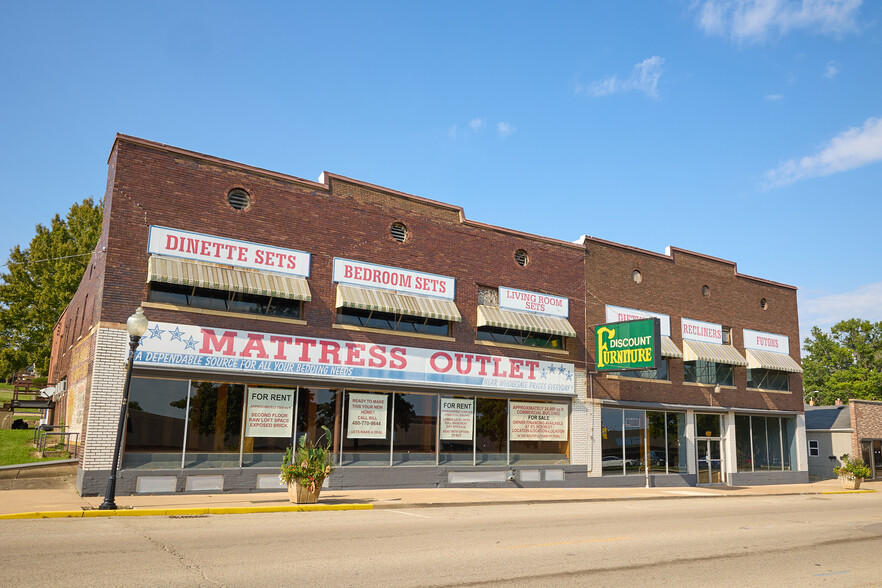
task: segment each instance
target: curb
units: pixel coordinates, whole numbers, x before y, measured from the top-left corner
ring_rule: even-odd
[[[403,509],[490,506],[503,506],[605,502],[630,501],[677,500],[699,498],[744,498],[760,496],[767,497],[824,495],[861,494],[874,493],[878,490],[860,490],[824,491],[817,492],[754,494],[737,495],[729,494],[716,494],[680,496],[617,497],[577,498],[573,499],[484,501],[423,503],[336,504],[313,504],[253,507],[208,507],[139,509],[127,508],[108,510],[87,509],[75,511],[46,511],[28,512],[0,515],[1,520],[60,518],[92,518],[126,516],[195,516],[288,512],[338,511],[361,510],[399,510]]]

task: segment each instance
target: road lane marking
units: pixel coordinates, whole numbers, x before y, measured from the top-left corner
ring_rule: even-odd
[[[520,545],[501,546],[506,549],[516,549],[536,547],[553,546],[579,544],[626,540],[630,539],[630,537],[613,537],[611,538],[590,539],[582,540],[565,541],[557,542],[552,542]]]
[[[826,573],[816,574],[813,576],[818,577],[836,575],[840,574],[851,573],[851,571],[849,570],[843,570],[845,571],[841,571]]]
[[[430,516],[417,514],[398,510],[390,509],[389,508],[389,512],[392,512],[416,517],[425,518],[431,518]]]

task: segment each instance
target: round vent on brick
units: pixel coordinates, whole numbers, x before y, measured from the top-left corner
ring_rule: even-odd
[[[398,242],[404,242],[407,238],[408,233],[407,228],[404,224],[399,222],[396,222],[391,225],[390,232],[391,236]]]
[[[249,208],[251,204],[251,198],[247,191],[240,188],[235,188],[228,193],[227,199],[229,204],[233,209],[240,210],[245,210]]]
[[[640,271],[635,269],[632,273],[632,279],[635,283],[639,284],[643,282],[643,277]]]
[[[764,298],[762,298],[760,302],[760,305],[762,309],[764,311],[768,309],[768,303],[766,299]]]
[[[521,266],[525,266],[529,263],[529,258],[527,253],[524,249],[520,249],[515,252],[514,256],[517,263]]]

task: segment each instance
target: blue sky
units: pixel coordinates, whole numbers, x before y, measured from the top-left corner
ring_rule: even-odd
[[[654,2],[294,2],[6,3],[0,10],[4,41],[0,54],[4,88],[0,95],[0,173],[6,188],[6,213],[0,219],[0,252],[30,241],[34,226],[89,195],[100,198],[105,191],[106,161],[115,133],[121,132],[313,180],[324,170],[464,207],[469,219],[566,240],[586,234],[662,253],[669,244],[734,261],[742,273],[799,286],[801,331],[854,316],[882,321],[882,278],[879,237],[882,204],[882,3],[856,0],[669,0]]]

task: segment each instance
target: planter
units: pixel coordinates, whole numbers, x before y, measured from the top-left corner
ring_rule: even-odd
[[[864,478],[856,477],[840,476],[840,480],[844,489],[857,490],[859,489],[862,482]]]
[[[297,481],[293,481],[288,484],[288,493],[291,502],[299,504],[311,504],[317,502],[321,491],[321,484],[317,484],[315,490],[310,491],[308,486],[302,486]]]

